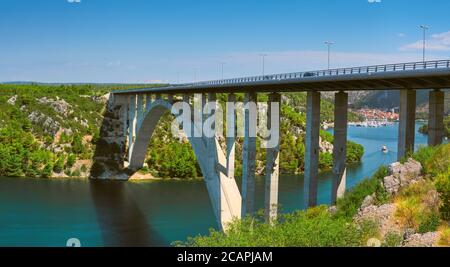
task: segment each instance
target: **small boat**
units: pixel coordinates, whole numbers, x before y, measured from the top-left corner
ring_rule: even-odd
[[[387,147],[388,146],[382,146],[382,149],[381,149],[383,153],[388,153],[389,151]]]

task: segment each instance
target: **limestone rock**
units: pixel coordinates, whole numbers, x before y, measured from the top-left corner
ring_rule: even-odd
[[[61,127],[58,121],[53,120],[52,118],[38,111],[33,111],[28,117],[28,118],[33,124],[40,125],[43,127],[44,132],[50,135],[54,136],[59,131]]]
[[[7,103],[11,105],[15,105],[18,97],[19,96],[15,95],[13,96],[9,99],[8,99]]]
[[[404,247],[434,247],[437,242],[439,238],[439,233],[437,232],[428,232],[430,233],[420,234],[414,234],[404,241],[403,244]]]
[[[383,179],[383,184],[387,192],[393,195],[397,194],[400,189],[418,181],[422,179],[421,175],[422,167],[420,163],[410,158],[406,163],[402,164],[398,162],[394,163],[389,166],[389,173],[391,174]]]
[[[366,196],[361,206],[360,210],[363,210],[370,206],[374,205],[375,199],[375,194],[371,194],[373,195]]]
[[[332,206],[328,208],[328,212],[332,215],[336,214],[338,210],[337,207],[338,206]]]
[[[358,223],[364,221],[368,221],[366,220],[372,221],[378,224],[380,228],[380,232],[383,237],[386,233],[395,231],[396,232],[401,232],[399,227],[395,224],[394,217],[395,212],[396,208],[395,204],[384,204],[386,205],[379,206],[371,205],[363,208],[359,210],[358,214],[355,216],[354,221]]]
[[[323,153],[333,153],[334,146],[330,142],[324,141],[323,141],[321,137],[319,137],[319,141],[320,151]]]
[[[44,105],[48,105],[56,112],[66,118],[71,114],[73,113],[72,106],[63,99],[59,99],[59,97],[58,96],[56,100],[45,97],[41,97],[43,98],[37,99],[37,100],[39,104]]]

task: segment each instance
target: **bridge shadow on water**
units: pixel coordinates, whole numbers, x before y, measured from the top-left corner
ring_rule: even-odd
[[[104,246],[111,247],[149,247],[162,246],[166,243],[161,236],[149,225],[147,218],[135,201],[129,188],[125,182],[117,181],[90,180],[91,195],[95,208],[99,226],[102,232]]]

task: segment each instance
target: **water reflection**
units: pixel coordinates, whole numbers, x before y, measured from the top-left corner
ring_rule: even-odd
[[[91,194],[95,209],[99,226],[102,232],[103,241],[105,246],[111,247],[124,246],[132,247],[157,246],[164,243],[162,239],[157,232],[152,229],[147,220],[146,216],[140,209],[133,197],[132,193],[124,182],[112,181],[104,181],[92,180],[90,183]]]

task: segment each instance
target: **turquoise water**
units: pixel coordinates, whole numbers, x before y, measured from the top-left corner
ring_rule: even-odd
[[[36,179],[0,178],[0,246],[65,246],[68,238],[78,238],[83,246],[166,246],[177,240],[184,240],[189,236],[208,233],[208,229],[216,227],[215,220],[204,183],[200,181],[174,181],[122,182],[93,182],[75,179],[62,179],[54,180]],[[380,165],[396,162],[397,138],[397,125],[380,128],[349,128],[349,139],[365,146],[365,153],[362,163],[356,166],[349,166],[347,174],[347,186],[352,187],[362,179],[372,175]],[[280,191],[279,195],[282,212],[289,212],[303,207],[303,176],[281,176],[280,181]],[[319,182],[319,203],[326,204],[330,203],[331,173],[322,173]],[[258,208],[263,208],[263,177],[256,180],[256,204]],[[417,146],[426,144],[427,137],[417,132],[416,137]],[[389,147],[390,151],[387,155],[380,151],[383,144]]]

